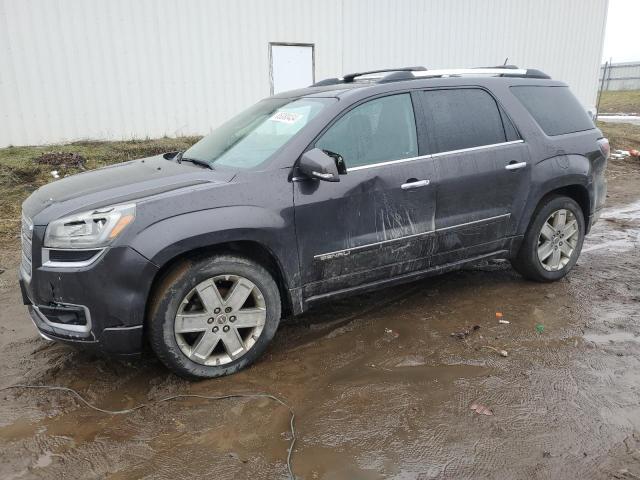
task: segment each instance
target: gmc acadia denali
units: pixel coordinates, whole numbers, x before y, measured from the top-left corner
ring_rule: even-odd
[[[414,67],[350,74],[264,99],[221,126],[187,150],[136,160],[58,180],[37,190],[23,204],[20,285],[33,322],[43,337],[121,355],[139,353],[148,342],[162,362],[176,373],[188,377],[215,377],[235,372],[259,358],[273,337],[282,315],[297,315],[316,303],[456,269],[466,263],[491,258],[507,258],[525,278],[545,282],[561,279],[575,266],[583,241],[603,206],[606,192],[605,169],[610,145],[566,85],[536,70],[508,66],[477,69],[436,70]]]

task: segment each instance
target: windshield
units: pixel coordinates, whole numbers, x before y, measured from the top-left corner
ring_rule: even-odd
[[[333,99],[325,98],[304,98],[296,100],[288,99],[270,98],[259,102],[222,125],[184,152],[183,158],[206,162],[212,166],[224,166],[243,169],[254,168],[266,161],[272,154],[286,143],[312,119]]]

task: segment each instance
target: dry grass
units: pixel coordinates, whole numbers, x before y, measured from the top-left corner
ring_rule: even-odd
[[[597,122],[598,127],[602,130],[604,136],[608,138],[611,145],[612,150],[618,149],[623,150],[640,149],[640,126],[623,123],[613,123]]]
[[[21,204],[23,200],[39,187],[55,179],[51,175],[51,170],[57,170],[61,177],[81,172],[83,168],[90,169],[170,151],[184,150],[193,144],[200,137],[183,137],[181,138],[165,138],[150,140],[138,140],[109,142],[97,141],[84,141],[63,145],[32,147],[11,147],[0,149],[0,244],[15,243],[18,238]],[[62,158],[62,165],[51,165],[51,158]],[[85,160],[84,167],[77,157]],[[62,153],[62,155],[45,155],[50,153]],[[43,157],[47,162],[43,162]]]
[[[603,91],[600,102],[600,109],[599,113],[640,113],[640,90],[631,90],[627,91]]]

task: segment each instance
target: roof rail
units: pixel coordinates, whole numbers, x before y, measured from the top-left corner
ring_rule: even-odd
[[[330,85],[345,83],[353,83],[354,79],[358,77],[379,73],[398,72],[403,72],[426,71],[425,66],[416,66],[412,67],[405,67],[382,69],[367,71],[346,74],[339,78],[332,78],[324,79],[311,85],[312,87]]]
[[[410,73],[415,78],[448,77],[471,76],[477,76],[481,75],[492,76],[510,77],[529,78],[548,79],[552,78],[540,70],[534,69],[522,69],[512,65],[505,65],[507,66],[487,67],[460,69],[444,69],[420,71]],[[393,79],[385,77],[380,81],[383,83]],[[399,81],[401,78],[396,77]]]
[[[377,79],[376,83],[384,83],[421,78],[455,77],[466,76],[494,76],[527,78],[548,79],[552,78],[540,70],[534,69],[522,69],[514,65],[504,65],[492,67],[483,67],[452,69],[442,69],[428,70],[424,67],[408,67],[374,70],[356,73],[346,74],[340,78],[331,78],[320,81],[311,86],[320,86],[349,83],[353,83],[355,78],[378,73],[390,73],[381,78]]]
[[[381,69],[347,74],[343,75],[342,79],[344,80],[344,83],[349,83],[353,82],[355,78],[367,75],[379,73],[394,72],[409,72],[428,71],[424,66],[417,66],[415,67],[405,67],[397,68]]]
[[[520,69],[516,65],[508,64],[509,65],[506,64],[502,65],[495,66],[481,67],[474,67],[477,68],[489,68],[491,69],[496,68],[501,69],[499,68],[506,69]]]
[[[414,77],[444,77],[469,75],[473,76],[482,75],[488,75],[493,76],[509,74],[510,75],[517,75],[521,76],[526,75],[527,69],[515,69],[493,68],[468,68],[464,69],[445,69],[429,70],[421,72],[415,72]]]

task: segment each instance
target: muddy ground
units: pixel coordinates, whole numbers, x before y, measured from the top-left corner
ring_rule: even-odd
[[[40,340],[27,316],[16,283],[17,248],[2,252],[0,259],[6,271],[0,275],[0,387],[18,383],[71,386],[102,408],[122,409],[177,393],[214,394],[269,392],[286,400],[295,409],[297,441],[292,460],[295,476],[306,479],[428,479],[432,478],[561,479],[640,478],[640,164],[629,161],[610,162],[608,207],[585,244],[580,261],[569,277],[555,284],[530,284],[502,263],[487,265],[319,307],[300,318],[285,322],[265,357],[248,370],[226,378],[190,384],[169,373],[150,355],[130,365],[112,361]],[[286,450],[289,443],[288,410],[267,399],[237,399],[212,402],[192,399],[160,404],[126,415],[112,416],[93,411],[60,392],[0,391],[0,479],[109,478],[113,479],[286,478]],[[476,401],[493,410],[494,416],[479,415],[468,408]],[[480,327],[463,340],[449,335],[476,325]],[[502,312],[509,325],[497,323],[495,312]],[[485,346],[509,351],[506,359]]]

